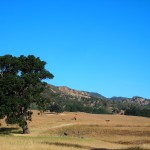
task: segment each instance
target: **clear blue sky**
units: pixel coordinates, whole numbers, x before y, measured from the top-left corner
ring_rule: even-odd
[[[67,86],[71,88],[99,93],[107,97],[118,96],[122,96],[131,97],[136,95],[141,97],[150,98],[150,0],[23,0],[0,0],[0,55],[11,54],[16,56],[32,54],[39,57],[47,62],[46,68],[55,75],[55,79],[47,81],[51,84],[62,86]]]

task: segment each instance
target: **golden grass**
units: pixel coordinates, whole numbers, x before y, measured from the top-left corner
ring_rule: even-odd
[[[101,115],[82,113],[69,113],[55,114],[45,113],[39,116],[35,110],[33,116],[33,121],[29,123],[31,134],[27,135],[21,134],[21,129],[16,126],[7,126],[4,122],[4,120],[1,120],[2,126],[3,127],[0,131],[0,149],[5,150],[18,150],[22,149],[27,150],[42,150],[40,149],[49,150],[59,150],[57,149],[66,150],[105,150],[110,150],[114,149],[123,150],[123,149],[138,150],[150,149],[150,118],[138,117],[129,116],[113,115]],[[73,120],[73,116],[77,116],[77,120]],[[69,135],[63,136],[65,131]]]

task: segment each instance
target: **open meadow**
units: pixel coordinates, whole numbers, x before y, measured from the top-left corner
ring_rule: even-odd
[[[7,126],[3,120],[1,120],[0,135],[0,149],[3,150],[42,150],[40,149],[49,150],[60,150],[58,149],[65,150],[115,150],[150,150],[150,118],[130,116],[116,115],[102,115],[98,114],[78,113],[73,113],[67,112],[59,114],[53,114],[48,112],[38,116],[38,111],[33,111],[33,118],[29,125],[31,133],[24,135],[19,127],[15,125],[11,126],[11,125]]]

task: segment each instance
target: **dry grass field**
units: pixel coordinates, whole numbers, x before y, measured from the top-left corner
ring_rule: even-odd
[[[39,116],[37,111],[34,111],[33,116],[33,121],[29,123],[31,134],[25,135],[21,134],[21,129],[14,125],[12,126],[7,126],[3,120],[0,121],[2,125],[0,128],[0,149],[3,150],[43,150],[41,149],[48,150],[60,150],[58,149],[65,150],[150,150],[150,118],[116,115],[102,115],[82,113],[67,113],[57,114],[45,113]],[[77,120],[73,120],[74,116],[76,116]]]

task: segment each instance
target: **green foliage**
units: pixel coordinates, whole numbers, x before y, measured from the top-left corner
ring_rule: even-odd
[[[36,58],[35,56],[31,55],[27,56],[27,57],[22,55],[19,57],[15,57],[11,55],[7,55],[3,56],[0,56],[0,118],[4,118],[6,115],[6,122],[10,124],[13,124],[18,123],[21,127],[25,124],[27,124],[27,120],[31,120],[31,112],[30,114],[28,110],[30,107],[31,103],[35,102],[36,103],[40,105],[41,103],[39,102],[41,97],[40,93],[45,89],[46,83],[42,80],[49,78],[49,79],[54,77],[53,76],[50,72],[45,69],[45,65],[46,63],[45,61],[41,61],[39,57]]]
[[[54,112],[59,113],[63,112],[63,108],[61,107],[62,106],[56,103],[52,103],[54,104],[51,104],[49,108],[51,112]]]
[[[37,109],[42,113],[48,110],[49,109],[49,105],[51,101],[51,100],[47,98],[43,95],[42,94],[36,104],[37,105]]]
[[[101,107],[99,108],[94,108],[93,111],[94,114],[111,114],[111,111],[106,107]]]
[[[125,115],[129,115],[138,116],[150,117],[150,108],[148,107],[139,107],[133,106],[125,110]]]

